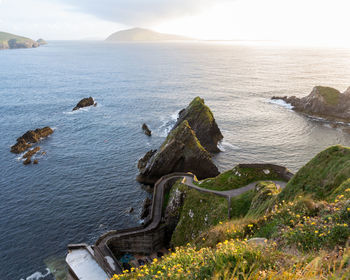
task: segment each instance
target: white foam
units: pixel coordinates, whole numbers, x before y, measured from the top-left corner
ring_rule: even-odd
[[[36,272],[26,278],[26,280],[37,280],[42,279],[49,275],[51,273],[49,269],[47,267],[46,269],[46,273],[44,274],[40,272]],[[20,280],[24,280],[23,278]]]
[[[239,149],[239,147],[232,144],[228,142],[224,141],[218,143],[218,147],[221,151],[225,152],[226,151],[225,147],[229,149],[235,150]]]
[[[89,107],[84,107],[77,110],[72,111],[68,111],[62,113],[64,114],[67,115],[72,115],[80,113],[89,111],[93,106],[87,106]]]
[[[163,117],[162,123],[159,128],[155,131],[155,135],[161,137],[167,137],[167,136],[175,124],[177,120],[178,116],[178,111],[174,112],[176,113],[171,114],[170,119],[169,118],[165,119]]]
[[[287,103],[283,100],[279,99],[273,99],[272,101],[272,99],[268,101],[268,103],[273,104],[275,104],[281,106],[290,110],[292,110],[294,108],[291,104]]]

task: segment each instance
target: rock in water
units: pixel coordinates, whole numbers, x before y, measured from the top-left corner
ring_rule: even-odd
[[[142,126],[142,129],[144,133],[148,136],[151,136],[152,134],[152,133],[148,126],[146,126],[148,125],[144,123]]]
[[[308,96],[302,98],[298,98],[294,96],[288,97],[278,97],[274,96],[272,99],[280,99],[292,105],[294,110],[300,112],[310,115],[313,115],[327,118],[333,120],[341,120],[345,121],[350,122],[350,87],[343,93],[341,93],[337,90],[333,88],[328,87],[316,86]]]
[[[77,110],[81,108],[95,105],[94,99],[91,97],[87,98],[84,98],[81,100],[79,102],[73,109],[73,111]]]
[[[204,101],[201,97],[196,97],[189,105],[187,108],[180,111],[178,119],[173,129],[177,128],[184,120],[187,120],[190,126],[195,132],[198,139],[203,147],[208,151],[213,153],[220,152],[217,146],[218,142],[222,140],[223,136],[221,132],[209,107],[205,105]]]
[[[41,45],[45,45],[48,43],[43,39],[41,38],[36,41],[41,47]]]
[[[33,143],[38,143],[41,138],[45,138],[53,133],[53,130],[49,127],[45,127],[43,128],[34,130],[30,130],[17,139],[17,143],[11,147],[11,152],[14,153],[18,154],[23,152],[32,146]]]
[[[146,154],[144,158],[140,159],[138,166],[140,172],[136,179],[140,182],[147,184],[153,184],[161,177],[167,174],[175,172],[192,172],[200,179],[217,176],[219,173],[217,168],[213,162],[212,163],[211,155],[206,151],[197,138],[195,133],[191,128],[187,120],[185,120],[173,130],[170,133],[167,138],[158,151],[151,151]]]

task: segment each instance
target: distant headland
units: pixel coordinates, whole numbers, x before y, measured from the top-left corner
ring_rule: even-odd
[[[110,35],[106,40],[107,41],[118,41],[122,42],[122,41],[126,42],[130,41],[134,42],[141,41],[187,41],[192,40],[194,39],[178,35],[159,33],[151,30],[140,28],[134,28],[132,29],[124,30],[116,32]]]
[[[42,39],[40,39],[37,41],[32,40],[32,39],[12,34],[4,32],[0,32],[0,50],[3,49],[7,49],[28,48],[35,48],[40,46],[41,45],[47,44],[47,42]]]

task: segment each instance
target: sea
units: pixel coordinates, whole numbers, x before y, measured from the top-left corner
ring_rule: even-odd
[[[350,126],[310,117],[294,112],[290,106],[280,101],[270,101],[271,96],[306,96],[315,85],[332,86],[344,92],[350,85],[350,49],[339,49],[294,47],[242,42],[131,43],[112,43],[92,41],[51,41],[48,45],[34,49],[0,50],[0,156],[0,280],[29,280],[50,279],[59,274],[69,243],[94,243],[100,235],[109,230],[126,228],[138,225],[142,222],[139,218],[143,200],[152,195],[148,188],[136,182],[137,162],[148,150],[158,148],[175,122],[179,111],[187,106],[194,97],[201,96],[212,110],[224,137],[220,147],[222,152],[212,157],[221,172],[230,169],[239,163],[273,163],[283,165],[295,172],[326,147],[338,144],[350,146]],[[36,155],[39,165],[23,165],[19,155],[10,153],[10,148],[24,132],[45,126],[53,127],[55,133],[38,144],[45,153]],[[91,96],[96,100],[98,106],[71,111],[79,100]],[[147,123],[153,133],[150,138],[140,130],[143,123]]]

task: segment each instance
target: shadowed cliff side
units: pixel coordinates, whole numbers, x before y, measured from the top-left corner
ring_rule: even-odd
[[[139,161],[138,166],[140,173],[137,177],[137,180],[142,183],[153,184],[161,177],[172,172],[192,172],[200,179],[217,176],[219,173],[217,168],[212,161],[210,154],[206,151],[198,140],[195,133],[191,128],[187,120],[185,120],[175,129],[169,134],[167,138],[158,151],[149,152]]]

